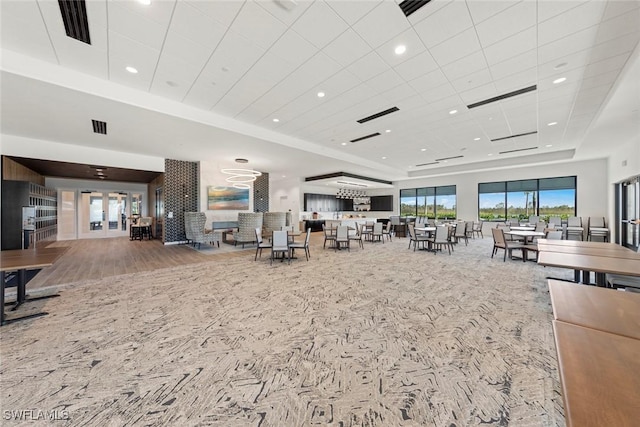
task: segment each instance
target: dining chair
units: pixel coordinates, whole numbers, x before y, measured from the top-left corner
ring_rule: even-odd
[[[507,254],[508,252],[510,259],[512,256],[512,250],[520,250],[522,253],[522,259],[524,263],[525,259],[526,250],[522,243],[512,241],[508,241],[505,239],[504,232],[502,228],[491,228],[494,240],[494,244],[491,259],[496,254],[498,249],[502,249],[506,252],[504,252],[503,262],[506,261]]]
[[[281,253],[283,257],[286,255],[289,265],[290,263],[290,253],[288,241],[288,235],[287,231],[273,231],[272,239],[271,256],[271,265],[276,254]]]
[[[483,221],[482,220],[473,224],[473,230],[472,228],[474,235],[476,235],[483,238],[483,234],[482,229],[483,225]]]
[[[337,236],[333,233],[333,229],[329,228],[327,228],[325,224],[322,224],[322,228],[324,236],[323,249],[325,249],[327,241],[331,242],[330,243],[330,247],[335,245],[336,237]]]
[[[311,228],[308,228],[306,234],[304,242],[296,243],[294,242],[289,244],[289,248],[291,252],[291,256],[293,256],[293,251],[296,249],[304,249],[305,251],[306,260],[308,261],[310,257],[309,243],[311,231]]]
[[[348,226],[344,225],[341,225],[337,227],[337,230],[334,249],[335,250],[337,250],[340,246],[341,244],[345,243],[348,250],[349,252],[350,250],[350,244],[349,246],[350,240],[348,234]]]
[[[354,235],[349,235],[349,239],[354,241],[358,241],[359,245],[363,250],[364,248],[364,243],[365,234],[361,232],[364,227],[359,225],[358,223],[355,224],[356,230],[356,234]]]
[[[437,253],[436,249],[442,250],[442,246],[446,246],[450,255],[453,248],[453,244],[449,236],[449,227],[442,225],[444,226],[437,226],[435,234],[433,238],[428,240],[434,249],[434,253]],[[458,227],[464,229],[463,224]]]
[[[387,236],[390,242],[391,240],[392,242],[391,232],[392,234],[391,223],[389,222],[387,222],[386,226],[383,230],[382,232],[383,236],[383,242],[384,240],[384,236]]]
[[[408,228],[409,230],[410,240],[409,244],[408,249],[410,249],[413,242],[413,247],[415,252],[417,245],[418,247],[421,243],[423,248],[424,248],[424,246],[425,242],[429,242],[429,240],[428,236],[424,235],[416,235],[415,228],[413,224],[409,224]]]
[[[567,221],[566,234],[566,239],[569,240],[571,236],[579,236],[580,240],[584,240],[583,235],[584,229],[582,225],[582,221],[581,217],[577,217],[569,217]]]
[[[256,238],[257,243],[256,254],[253,261],[257,261],[258,253],[260,253],[260,258],[262,253],[262,249],[268,249],[272,247],[272,243],[264,242],[262,236],[262,230],[260,227],[256,227],[258,228],[255,228]]]
[[[373,228],[371,236],[371,240],[374,241],[382,241],[383,244],[384,242],[383,227],[383,223],[377,222],[373,224]]]

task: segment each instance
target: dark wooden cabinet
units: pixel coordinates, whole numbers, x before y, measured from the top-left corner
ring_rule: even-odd
[[[339,199],[330,194],[326,194],[304,193],[304,212],[349,212],[354,211],[354,199]],[[385,195],[383,196],[374,196],[370,197],[370,204],[367,211],[393,211],[393,195]]]

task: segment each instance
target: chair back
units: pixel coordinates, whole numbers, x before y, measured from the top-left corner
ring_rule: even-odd
[[[444,243],[448,242],[448,239],[449,227],[445,225],[441,225],[436,227],[436,232],[435,236],[434,243]],[[461,227],[459,228],[463,228],[465,227]]]
[[[373,233],[377,235],[380,234],[382,234],[383,224],[379,222],[377,222],[373,224]]]
[[[348,240],[348,226],[339,225],[337,228],[336,240],[340,240],[340,241],[344,240]]]
[[[549,226],[553,225],[556,226],[560,227],[562,224],[562,222],[561,217],[557,216],[551,216],[549,219]]]
[[[604,217],[589,217],[589,227],[605,228],[605,221]]]
[[[287,231],[279,231],[277,230],[273,232],[272,242],[273,246],[273,250],[288,250],[288,235]]]
[[[572,227],[580,227],[582,226],[582,222],[580,217],[574,217],[569,217],[567,222],[567,226]]]
[[[150,217],[141,217],[139,221],[139,225],[142,226],[151,226],[152,222],[152,218]],[[205,219],[206,221],[206,216]]]
[[[260,227],[256,227],[255,230],[257,244],[259,245],[263,243],[262,233],[262,229]]]
[[[391,223],[389,222],[387,222],[385,229],[386,234],[391,232]]]
[[[543,222],[537,222],[535,226],[535,230],[533,231],[540,232],[544,232],[545,228],[546,228],[546,224]]]
[[[400,217],[398,216],[390,216],[390,221],[389,221],[391,225],[400,225]]]
[[[410,237],[412,240],[416,240],[416,236],[415,229],[413,224],[409,224],[408,226]]]
[[[530,217],[529,215],[529,224],[535,224],[539,222],[540,222],[539,216],[535,215],[531,215]]]
[[[309,245],[311,230],[311,228],[308,228],[306,232],[305,241],[305,246],[307,246]]]
[[[545,238],[551,240],[562,240],[562,236],[563,234],[562,230],[550,230],[552,231],[547,231]]]
[[[491,228],[494,241],[494,244],[499,246],[500,245],[504,246],[505,245],[505,241],[504,232],[502,228]]]

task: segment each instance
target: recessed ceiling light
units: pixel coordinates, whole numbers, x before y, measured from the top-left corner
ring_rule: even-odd
[[[139,0],[137,1],[143,5],[147,6],[151,4],[151,0]]]
[[[346,142],[342,142],[341,144],[342,146],[346,146],[348,144]]]
[[[547,144],[545,147],[549,148],[553,146],[552,144]]]
[[[384,131],[387,133],[390,133],[391,131],[392,130],[388,129]]]
[[[280,121],[278,118],[274,118],[273,121],[273,122],[277,122],[276,123]]]
[[[131,66],[128,66],[124,69],[127,69],[125,70],[131,73],[134,74],[138,73],[138,70],[135,68]]]
[[[406,46],[404,45],[398,45],[395,49],[395,54],[397,55],[401,55],[405,53],[406,51]]]
[[[494,154],[490,153],[489,152],[488,156],[492,156]]]
[[[220,68],[222,69],[221,70],[224,72],[228,72],[229,70],[230,69],[225,66],[224,66]]]
[[[566,67],[568,64],[565,62],[561,62],[563,63],[560,63],[555,66],[554,65],[554,70],[556,70]]]
[[[177,87],[178,85],[179,84],[173,81],[166,81],[166,84],[171,87]]]
[[[454,110],[449,111],[449,114],[452,115],[457,113],[458,111],[454,109]]]
[[[565,77],[560,77],[562,78],[555,79],[553,82],[553,84],[558,84],[563,82],[567,80],[566,79]]]
[[[320,99],[321,98],[325,96],[325,92],[320,91],[320,92],[317,93],[317,95]]]
[[[383,160],[388,158],[384,156],[382,158]]]
[[[474,141],[478,141],[482,138],[476,137],[478,138],[474,138]]]
[[[282,175],[282,178],[286,178],[286,175]]]
[[[422,148],[421,151],[424,152],[428,149],[425,148]]]
[[[444,159],[443,163],[447,163],[449,161],[445,160]]]
[[[548,123],[548,126],[552,126],[557,125],[557,122],[552,122]]]

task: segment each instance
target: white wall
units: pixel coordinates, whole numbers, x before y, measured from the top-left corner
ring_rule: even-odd
[[[300,194],[300,190],[302,182],[302,178],[288,178],[286,179],[280,179],[276,181],[270,181],[270,193],[269,197],[270,203],[269,210],[276,212],[284,212],[291,211],[293,220],[298,219],[303,208],[304,200]]]
[[[234,167],[232,166],[222,166],[216,161],[200,161],[200,211],[205,212],[207,217],[207,226],[210,226],[212,221],[237,221],[239,212],[253,212],[253,187],[249,189],[249,209],[245,210],[208,210],[208,203],[207,188],[210,186],[230,186],[233,185],[226,181],[228,176],[219,171],[226,167]]]
[[[616,235],[618,224],[613,221],[615,218],[615,184],[627,180],[636,176],[640,176],[640,134],[636,138],[612,153],[608,159],[608,182],[610,190],[607,201],[608,211],[607,218],[613,219],[609,224],[612,236]]]
[[[599,159],[579,162],[558,163],[538,166],[522,167],[515,169],[509,169],[480,172],[407,180],[396,183],[397,189],[395,195],[399,195],[399,189],[433,186],[456,185],[457,201],[457,218],[467,220],[477,220],[478,200],[478,183],[499,181],[572,176],[577,176],[577,214],[582,217],[595,216],[605,216],[610,219],[606,202],[609,192],[607,159]]]

